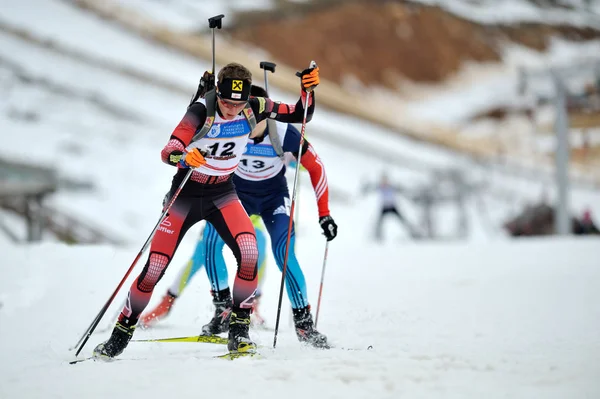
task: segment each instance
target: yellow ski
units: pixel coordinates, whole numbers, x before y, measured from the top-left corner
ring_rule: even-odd
[[[225,345],[228,343],[228,339],[226,338],[214,335],[200,335],[198,336],[177,337],[169,338],[145,339],[137,340],[133,340],[130,342],[186,342],[205,343],[220,344]]]

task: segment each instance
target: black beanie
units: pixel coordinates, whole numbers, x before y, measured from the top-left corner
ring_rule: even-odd
[[[217,86],[221,97],[226,99],[238,101],[247,101],[250,95],[251,83],[245,80],[233,79],[225,78],[222,82],[218,83]]]

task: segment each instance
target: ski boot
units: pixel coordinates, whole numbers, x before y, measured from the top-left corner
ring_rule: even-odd
[[[135,330],[135,323],[132,323],[129,319],[123,318],[124,319],[117,322],[108,341],[98,344],[93,352],[93,357],[109,360],[121,354],[127,346]]]
[[[210,322],[202,327],[202,335],[216,335],[229,331],[232,303],[232,301],[229,288],[218,292],[213,292],[213,303],[215,307],[214,315]]]
[[[247,353],[256,353],[257,345],[249,338],[250,314],[250,309],[236,309],[232,311],[230,320],[228,349],[230,352]]]
[[[147,328],[152,326],[157,323],[161,320],[167,317],[171,310],[177,297],[168,291],[163,297],[160,303],[151,311],[142,316],[140,323],[140,328]]]
[[[298,309],[293,309],[292,308],[296,334],[300,342],[308,344],[316,348],[325,349],[330,349],[326,336],[315,329],[314,324],[310,310],[310,305],[306,307]]]

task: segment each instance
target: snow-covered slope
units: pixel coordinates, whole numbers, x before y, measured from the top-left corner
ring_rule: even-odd
[[[431,245],[375,246],[346,231],[330,247],[319,326],[340,349],[321,351],[300,347],[288,322],[287,298],[284,306],[276,350],[272,350],[273,331],[251,331],[252,337],[263,346],[263,359],[243,359],[232,362],[212,358],[225,348],[210,344],[131,343],[118,362],[67,364],[74,354],[67,349],[74,345],[119,281],[136,251],[103,247],[70,247],[54,244],[15,248],[0,247],[4,259],[0,277],[0,396],[4,399],[52,397],[64,399],[121,397],[146,398],[244,397],[249,398],[399,398],[529,398],[533,399],[594,398],[600,396],[599,373],[600,340],[596,331],[600,328],[598,240],[559,240],[473,245]],[[181,298],[167,321],[152,330],[136,332],[135,339],[196,335],[211,314],[207,280],[202,270]],[[324,241],[317,235],[302,239],[299,253],[307,278],[310,299],[315,307]],[[279,277],[270,263],[261,309],[270,326],[275,322]],[[155,292],[154,303],[158,300],[192,248],[185,244]],[[83,352],[86,356],[97,343],[107,338],[110,320],[126,292],[122,292],[100,326],[103,331],[93,335]]]
[[[16,4],[4,12],[1,21],[14,29],[0,33],[0,64],[4,94],[0,106],[3,116],[0,121],[2,135],[10,138],[11,146],[0,149],[4,157],[29,158],[33,162],[56,166],[65,175],[87,178],[96,184],[98,190],[92,194],[60,194],[51,199],[55,205],[81,216],[136,242],[143,241],[156,222],[162,197],[168,188],[173,170],[159,161],[159,152],[182,115],[189,99],[186,88],[193,92],[200,72],[210,68],[207,64],[140,38],[65,2],[37,1],[32,9]],[[358,196],[363,182],[376,180],[385,168],[392,180],[412,189],[432,182],[432,171],[456,168],[466,171],[468,180],[496,185],[496,189],[510,192],[514,199],[512,203],[500,200],[493,191],[482,196],[496,233],[501,220],[525,201],[536,199],[551,182],[546,179],[533,184],[529,179],[514,179],[483,169],[459,156],[398,137],[394,133],[358,120],[320,108],[306,131],[325,163],[332,191],[336,192],[332,209],[335,215],[338,207],[359,206],[362,212],[354,214],[348,225],[367,226],[364,236],[369,236],[376,210],[376,198]],[[414,107],[426,111],[428,116],[464,112],[457,104],[470,104],[483,101],[492,90],[467,93],[450,90],[444,98],[432,93],[429,104],[414,102]],[[480,207],[475,200],[469,202],[473,238],[489,236]],[[302,186],[300,212],[311,220],[316,219],[313,195],[306,179],[301,179]],[[584,206],[598,206],[597,193],[575,191],[573,210],[579,213]],[[451,232],[456,220],[456,210],[446,206],[437,224],[442,231]],[[168,84],[155,85],[122,73],[120,66],[171,83],[178,90],[168,89]],[[38,38],[50,38],[55,46],[51,48],[13,34],[15,29],[28,31]],[[409,202],[402,201],[409,219],[416,224],[422,211]],[[294,97],[272,89],[272,96],[290,102],[296,101]],[[94,58],[104,60],[100,67],[93,63]],[[74,31],[87,31],[90,35],[75,35]]]
[[[58,206],[102,224],[110,231],[117,230],[125,237],[141,239],[147,235],[155,222],[162,198],[168,188],[173,169],[160,162],[159,154],[171,131],[183,115],[189,96],[122,75],[118,68],[99,67],[68,52],[60,53],[7,32],[0,35],[3,81],[6,88],[2,108],[4,117],[0,120],[3,134],[9,134],[13,145],[2,149],[2,156],[20,158],[29,157],[32,162],[55,166],[65,175],[87,178],[95,183],[98,189],[95,194],[58,194],[54,200]],[[133,70],[156,75],[181,87],[187,83],[193,93],[198,77],[197,72],[207,69],[207,65],[145,41],[64,3],[51,1],[38,3],[38,19],[15,6],[4,18],[16,27],[28,30],[41,37],[49,37],[60,47],[109,60],[117,66],[122,64]],[[393,134],[354,119],[319,110],[307,132],[326,163],[331,187],[351,199],[366,176],[348,154],[362,155],[361,144],[372,146],[379,141],[387,141],[388,158],[404,156],[414,161],[414,152],[419,149],[418,163],[426,165],[425,170],[447,164],[458,157],[403,140],[391,139]],[[370,179],[375,179],[388,162],[363,154],[364,162],[370,163],[366,173]],[[93,31],[92,39],[76,35],[57,20],[65,20]],[[354,144],[354,151],[322,140],[316,132],[327,133],[343,142]],[[402,170],[402,176],[423,179],[423,171]],[[295,98],[272,90],[274,97],[295,103]],[[313,193],[304,189],[305,202],[314,206]],[[358,170],[357,179],[347,180],[347,170]],[[43,14],[56,16],[51,20],[42,18]],[[369,129],[368,137],[357,132]],[[160,67],[168,61],[171,68]],[[34,140],[38,145],[27,145]],[[302,206],[307,212],[311,206]]]
[[[559,0],[555,2],[543,2],[532,0],[413,0],[417,3],[438,6],[463,18],[483,23],[524,23],[531,22],[557,24],[566,24],[580,26],[600,26],[600,4],[594,1],[580,0]],[[186,30],[205,30],[204,22],[210,17],[222,13],[229,15],[236,11],[261,10],[273,9],[277,2],[273,0],[250,1],[246,0],[235,0],[216,3],[209,0],[174,0],[166,2],[160,2],[148,0],[110,0],[124,6],[136,8],[146,15],[179,29]],[[295,3],[309,3],[309,0],[296,0]]]
[[[131,344],[119,362],[67,364],[74,354],[67,349],[75,343],[118,283],[156,222],[173,170],[160,162],[159,152],[185,109],[190,96],[119,72],[120,65],[192,90],[207,64],[150,43],[61,1],[35,0],[3,9],[0,21],[53,40],[56,45],[89,55],[86,61],[67,51],[60,53],[5,31],[0,33],[0,136],[3,142],[0,155],[58,167],[60,174],[92,180],[97,186],[95,193],[59,194],[49,200],[55,205],[130,239],[128,248],[66,246],[54,243],[16,247],[0,235],[0,398],[101,398],[125,396],[135,398],[242,396],[252,398],[396,398],[400,397],[445,398],[594,398],[600,396],[598,359],[600,322],[597,255],[600,242],[595,238],[510,241],[499,231],[499,221],[524,200],[537,198],[547,181],[533,182],[488,170],[458,156],[395,136],[392,132],[320,108],[306,131],[326,165],[332,192],[342,193],[330,203],[341,234],[329,247],[319,328],[340,348],[327,352],[300,347],[290,326],[286,299],[277,349],[271,351],[272,331],[256,331],[251,334],[263,346],[264,359],[245,359],[231,363],[213,359],[224,348],[200,344]],[[481,197],[485,212],[474,198],[467,203],[472,230],[466,243],[411,243],[398,225],[386,225],[387,241],[377,246],[370,239],[378,202],[375,197],[358,195],[363,182],[375,180],[385,168],[392,179],[412,188],[430,182],[432,170],[464,169],[469,179],[490,184]],[[318,227],[313,193],[306,178],[301,176],[297,252],[307,278],[310,302],[316,303],[325,244]],[[136,332],[136,338],[195,335],[211,314],[207,280],[201,271],[180,301],[167,322],[153,330]],[[262,310],[270,326],[274,325],[280,278],[270,258]],[[150,304],[154,305],[193,250],[197,228],[186,237]],[[108,337],[107,329],[127,290],[128,281],[83,352]],[[572,208],[591,206],[600,213],[600,194],[576,189]],[[456,216],[450,206],[438,210],[440,230],[451,232]],[[411,221],[418,221],[420,210],[404,200],[402,205]],[[20,233],[20,221],[0,215]],[[89,61],[94,56],[106,61],[101,68]],[[511,203],[497,194],[509,192],[516,197]],[[294,101],[290,96],[273,91],[273,97]]]
[[[482,23],[497,23],[506,24],[529,23],[561,24],[577,26],[585,26],[600,27],[600,5],[597,1],[577,0],[562,0],[545,2],[530,0],[415,0],[420,3],[440,6],[448,11],[467,19]]]
[[[582,43],[556,38],[551,43],[547,51],[541,53],[529,48],[508,43],[503,48],[503,63],[486,64],[468,63],[442,86],[412,85],[409,81],[402,85],[402,99],[398,93],[372,87],[355,86],[352,77],[348,77],[346,85],[351,92],[358,91],[367,98],[379,104],[394,104],[404,111],[404,117],[416,121],[421,120],[424,127],[434,122],[444,126],[458,127],[478,112],[498,106],[505,106],[530,100],[518,92],[518,68],[545,68],[549,66],[564,66],[592,60],[600,62],[599,41],[590,41]],[[581,0],[566,0],[547,3],[528,0],[415,0],[419,3],[438,6],[463,18],[484,24],[518,24],[531,22],[555,25],[600,27],[600,3]],[[203,1],[177,0],[166,2],[158,2],[147,0],[110,0],[115,4],[155,20],[176,31],[189,30],[207,33],[207,18],[221,13],[225,14],[224,26],[233,23],[233,12],[246,10],[271,9],[275,7],[275,1],[262,1],[251,5],[243,0],[218,3]],[[541,84],[551,94],[553,87],[549,78]],[[571,90],[581,90],[581,80],[572,84]],[[464,99],[459,104],[455,100],[456,96]],[[410,123],[417,130],[418,124]]]

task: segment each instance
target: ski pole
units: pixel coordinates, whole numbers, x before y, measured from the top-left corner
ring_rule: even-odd
[[[77,343],[73,348],[78,347],[75,356],[78,356],[111,304],[114,299],[129,276],[137,263],[147,248],[157,230],[167,215],[174,202],[193,172],[193,168],[190,168],[167,205],[164,209],[159,220],[145,242],[141,249],[136,256],[134,260],[114,291]],[[208,18],[209,26],[212,30],[212,72],[214,75],[215,69],[215,28],[220,29],[222,26],[222,19],[225,15],[221,14],[214,17]],[[192,143],[198,137],[196,136],[192,139]]]
[[[291,239],[291,234],[293,226],[293,221],[295,206],[298,181],[300,169],[301,158],[307,120],[307,115],[311,93],[311,91],[305,89],[306,95],[306,101],[304,105],[304,112],[302,124],[296,169],[294,180],[291,204],[286,245],[285,250],[284,263],[282,269],[282,275],[280,287],[274,337],[273,348],[276,347],[279,324],[280,318],[283,293],[287,268],[287,264]],[[317,64],[313,61],[311,61],[310,68],[315,68]]]
[[[315,328],[317,327],[319,316],[320,307],[322,295],[324,279],[327,259],[328,255],[328,251],[329,241],[326,241],[325,251],[324,256],[323,262],[322,269],[318,299],[315,318]]]
[[[264,61],[260,61],[260,68],[264,70],[264,75],[265,89],[268,95],[269,92],[268,87],[268,80],[267,71],[270,71],[271,73],[275,73],[276,64],[271,62]]]
[[[116,296],[139,260],[147,248],[157,230],[166,217],[173,204],[191,175],[193,169],[190,168],[187,173],[160,216],[159,220],[146,240],[141,249],[138,253],[125,274],[114,291],[101,309],[77,344],[78,348],[75,355],[78,356],[102,318],[105,313]]]
[[[215,72],[215,65],[216,61],[215,50],[215,29],[222,29],[222,20],[224,17],[223,13],[219,15],[215,16],[208,19],[209,27],[212,31],[212,68],[211,73],[214,78]],[[201,78],[196,92],[192,98],[189,105],[191,105],[198,100],[203,92],[209,89],[207,85],[208,82],[203,82],[203,78]]]
[[[221,29],[222,27],[222,20],[224,17],[223,13],[219,15],[215,16],[208,19],[209,23],[209,27],[212,31],[212,72],[214,75],[215,71],[215,62],[216,64],[215,57],[215,28],[217,29]]]
[[[271,62],[265,61],[261,61],[260,64],[260,68],[264,70],[264,75],[265,91],[267,92],[267,96],[269,92],[268,87],[268,76],[267,71],[272,72],[270,73],[275,73],[276,64]],[[290,317],[289,321],[291,327],[293,324],[293,312],[290,312]],[[296,228],[297,226],[296,219],[294,222],[295,222]]]
[[[78,348],[75,356],[78,356],[81,351],[94,331],[124,283],[147,248],[158,228],[165,218],[168,212],[184,186],[191,176],[193,169],[189,168],[184,178],[167,205],[164,209],[159,220],[144,244],[115,290],[109,298],[75,346],[70,349]],[[221,14],[208,19],[209,23],[209,28],[212,29],[212,73],[215,74],[215,29],[221,29],[223,16],[225,15]],[[197,135],[192,138],[191,143],[200,137]]]

